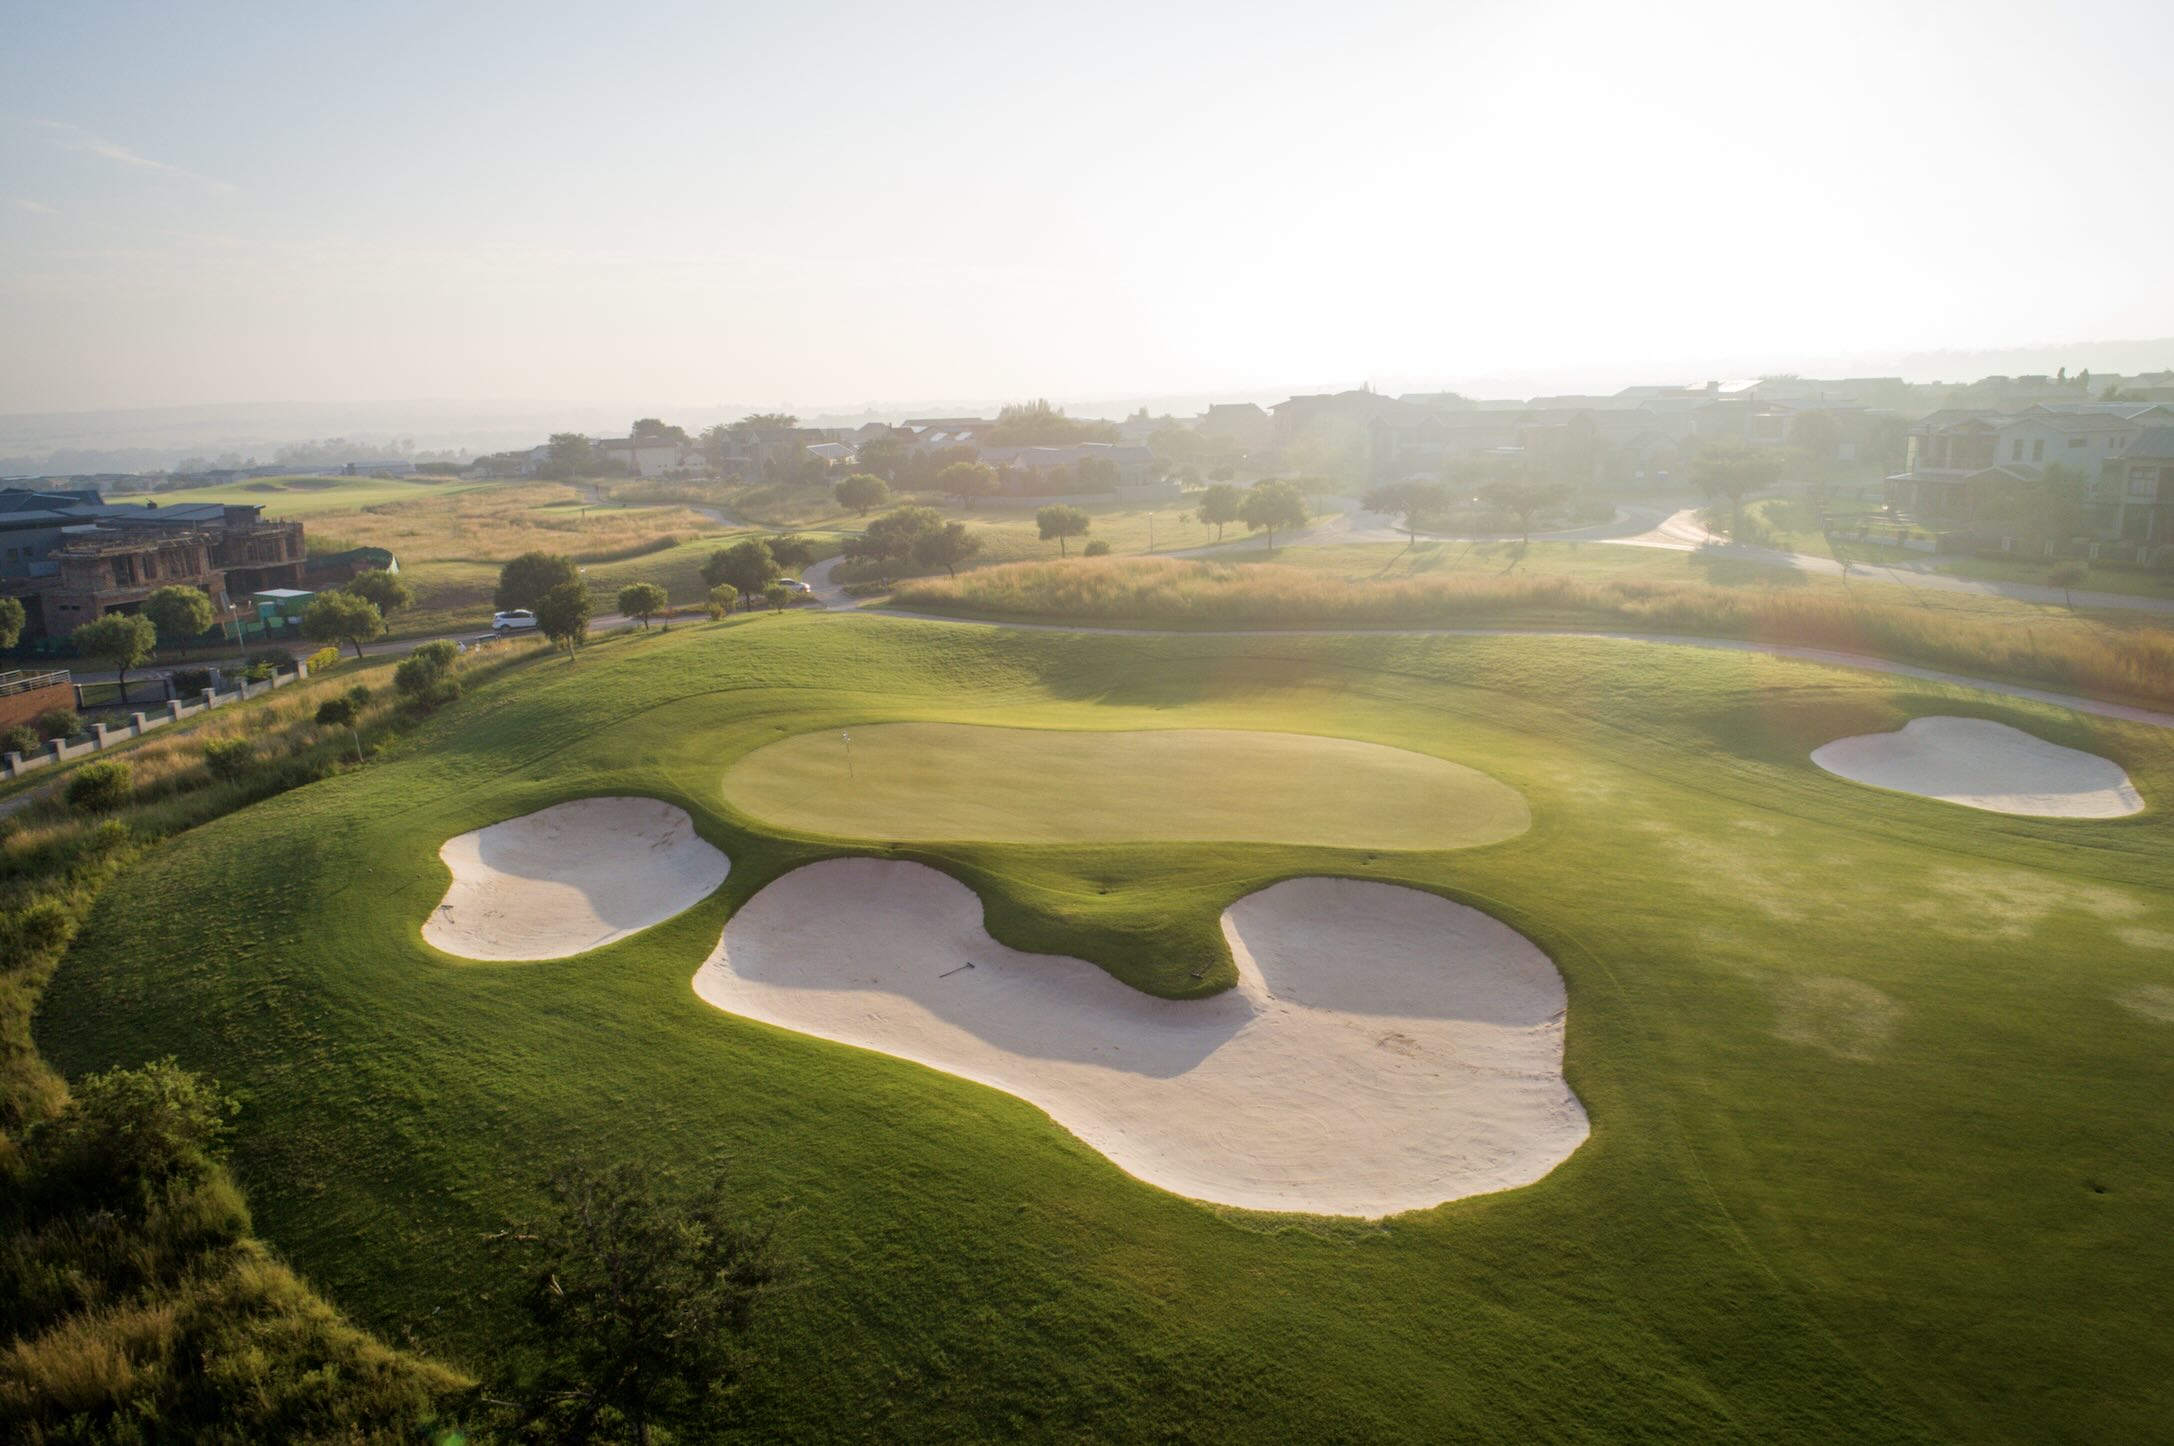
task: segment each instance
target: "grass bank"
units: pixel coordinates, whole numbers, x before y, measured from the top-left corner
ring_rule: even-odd
[[[1881,656],[1985,677],[2031,682],[2099,698],[2164,706],[2174,702],[2174,635],[2160,629],[2038,631],[2003,617],[1937,612],[1835,590],[1725,588],[1630,577],[1588,578],[1557,575],[1423,576],[1353,585],[1314,571],[1278,565],[1239,566],[1164,559],[1091,559],[1065,564],[1026,564],[978,570],[954,579],[917,579],[901,583],[893,596],[901,607],[950,615],[1183,628],[1351,628],[1579,625],[1623,630],[1750,639]]]
[[[742,1403],[748,1435],[784,1439],[2091,1441],[2148,1439],[2174,1405],[2174,1344],[2159,1323],[2174,1256],[2166,965],[2174,956],[2174,738],[1964,689],[1757,656],[1533,638],[1077,635],[787,614],[626,638],[479,686],[371,768],[272,798],[155,849],[108,889],[48,995],[38,1039],[71,1072],[173,1054],[247,1096],[234,1162],[265,1235],[366,1326],[465,1365],[496,1364],[535,1261],[507,1232],[539,1217],[541,1176],[560,1158],[733,1159],[736,1189],[754,1209],[785,1209],[801,1282],[765,1317]],[[1196,993],[1187,965],[1226,958],[1217,915],[1252,889],[1302,873],[1374,878],[1443,893],[1507,920],[1555,959],[1569,984],[1567,1076],[1592,1115],[1592,1140],[1535,1187],[1369,1223],[1213,1210],[1141,1185],[1018,1099],[928,1070],[719,1013],[688,986],[733,911],[791,868],[842,853],[921,859],[972,886],[1004,943],[1077,956],[1158,994]],[[1481,848],[1392,850],[1206,841],[990,843],[856,835],[860,821],[766,823],[735,804],[729,770],[779,739],[889,722],[1083,730],[1214,728],[1351,738],[1485,771],[1530,801],[1530,831]],[[448,836],[570,798],[636,793],[678,804],[733,864],[723,889],[683,915],[591,955],[538,964],[464,964],[427,949],[417,932],[449,881],[435,851]],[[2092,825],[1990,816],[1848,784],[1809,763],[1812,746],[1930,714],[1985,716],[2121,760],[2154,808],[2136,818]],[[1288,766],[1232,768],[1222,783],[1273,798]]]

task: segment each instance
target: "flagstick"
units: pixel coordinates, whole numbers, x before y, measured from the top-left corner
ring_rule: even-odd
[[[841,730],[841,736],[844,741],[849,770],[849,780],[854,780],[855,776],[851,750],[850,735],[849,730]]]

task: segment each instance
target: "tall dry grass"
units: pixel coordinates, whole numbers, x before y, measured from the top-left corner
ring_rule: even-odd
[[[580,562],[609,562],[661,550],[717,530],[707,518],[682,506],[632,508],[591,504],[584,513],[585,496],[572,486],[553,483],[527,483],[438,497],[425,496],[350,513],[328,513],[310,523],[312,545],[326,552],[367,545],[391,549],[404,565],[444,561],[503,562],[532,549],[568,554]]]
[[[1638,579],[1588,579],[1550,575],[1404,579],[1354,584],[1305,570],[1269,564],[1233,565],[1166,559],[1113,558],[984,568],[959,576],[902,582],[894,597],[904,607],[948,614],[1189,627],[1414,627],[1579,625],[1628,631],[1695,634],[1815,647],[1878,656],[1984,676],[2024,680],[2093,696],[2158,704],[2174,703],[2174,635],[2159,629],[2093,630],[1926,610],[1835,591],[1749,590]]]

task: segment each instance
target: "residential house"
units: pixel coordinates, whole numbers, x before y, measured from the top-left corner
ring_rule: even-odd
[[[29,615],[27,632],[30,637],[62,637],[81,624],[109,612],[133,612],[156,589],[177,583],[202,589],[222,613],[232,607],[231,599],[264,589],[291,587],[301,582],[307,556],[302,523],[264,520],[260,504],[180,503],[107,504],[95,494],[0,491],[0,593],[21,599]]]
[[[2151,406],[2115,412],[2087,406],[2070,410],[2037,404],[2014,412],[1952,408],[1934,412],[1908,428],[1905,470],[1887,479],[1891,501],[1927,521],[1966,522],[1975,517],[1986,491],[2043,481],[2048,468],[2060,466],[2102,487],[2110,469],[2156,423],[2174,421]],[[2122,526],[2118,503],[2113,513],[2102,512],[2095,522],[2101,531]]]
[[[630,474],[645,478],[656,478],[681,470],[686,466],[687,444],[675,440],[655,439],[636,440],[630,437],[596,441],[593,446],[599,455],[624,467]]]
[[[2150,547],[2174,546],[2174,425],[2156,425],[2147,429],[2104,467],[2096,497],[2096,524],[2100,536]]]
[[[1248,402],[1232,404],[1212,404],[1192,423],[1192,430],[1205,437],[1228,437],[1247,452],[1266,451],[1275,444],[1275,423],[1266,410],[1256,404]]]

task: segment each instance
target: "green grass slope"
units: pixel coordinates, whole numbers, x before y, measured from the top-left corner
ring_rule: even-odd
[[[1971,692],[1764,658],[1561,639],[1097,637],[792,615],[627,637],[475,690],[397,759],[280,797],[160,848],[112,888],[51,987],[39,1043],[68,1072],[172,1053],[244,1097],[235,1161],[263,1233],[360,1323],[489,1376],[501,1365],[531,1261],[497,1231],[540,1213],[542,1175],[569,1152],[688,1160],[730,1155],[748,1201],[781,1210],[802,1283],[776,1301],[741,1409],[758,1433],[775,1438],[1934,1441],[2146,1439],[2174,1407],[2174,1346],[2162,1322],[2174,1203],[2174,1024],[2148,1006],[2174,970],[2174,739]],[[1373,1223],[1244,1214],[1196,1205],[1135,1182],[1019,1100],[930,1071],[730,1017],[698,1002],[688,982],[734,907],[792,866],[855,849],[926,860],[977,888],[1006,943],[1090,958],[1137,985],[1173,996],[1228,981],[1217,911],[1268,880],[1311,872],[1399,880],[1487,908],[1543,945],[1570,986],[1567,1075],[1592,1115],[1592,1140],[1537,1186]],[[1532,828],[1483,849],[1403,852],[1258,844],[866,844],[774,833],[725,802],[725,771],[779,738],[885,720],[1066,728],[1211,727],[1325,734],[1416,751],[1485,771],[1530,800]],[[701,906],[607,950],[550,964],[473,965],[432,954],[416,931],[448,883],[434,850],[449,835],[572,797],[624,791],[677,802],[734,862],[726,887]],[[2154,807],[2133,819],[2089,824],[2003,818],[1856,787],[1813,768],[1809,748],[1928,712],[1991,717],[2121,759]],[[1231,789],[1277,786],[1234,769]]]

